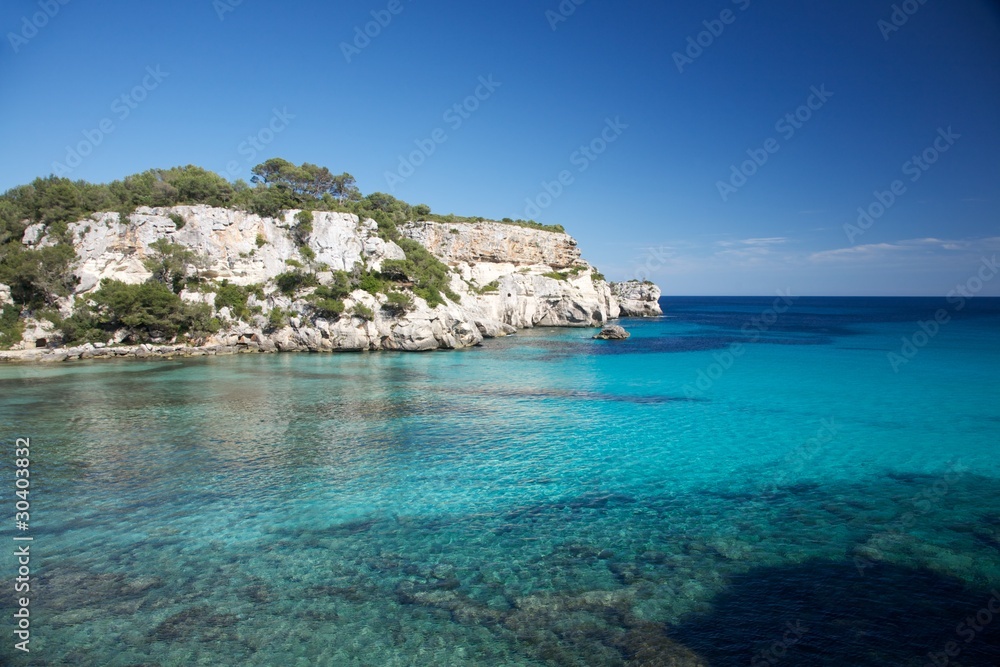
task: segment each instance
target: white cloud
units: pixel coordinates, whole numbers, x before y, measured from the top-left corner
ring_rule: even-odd
[[[977,239],[948,240],[929,237],[923,238],[902,240],[890,243],[865,244],[816,252],[809,255],[808,259],[813,262],[840,261],[854,261],[865,262],[894,259],[904,259],[911,258],[927,261],[927,257],[942,256],[940,257],[953,256],[956,251],[964,251],[971,254],[981,253],[1000,247],[1000,238],[996,237]]]

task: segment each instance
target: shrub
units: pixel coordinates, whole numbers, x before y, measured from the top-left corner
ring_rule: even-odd
[[[305,246],[313,231],[313,223],[314,219],[311,211],[303,210],[296,214],[295,218],[297,223],[293,229],[293,238],[298,246]]]
[[[472,288],[475,292],[481,295],[492,293],[495,293],[499,291],[499,280],[494,280],[488,284],[479,288]]]
[[[343,300],[351,292],[348,274],[343,271],[334,273],[334,282],[328,286],[320,286],[310,295],[309,302],[319,316],[329,319],[336,318],[344,312],[345,308]]]
[[[419,204],[413,207],[413,213],[418,216],[428,216],[431,212],[431,207],[425,204]]]
[[[315,286],[318,282],[315,275],[306,273],[300,271],[284,272],[275,277],[275,282],[279,290],[285,295],[290,297],[294,296],[297,291],[304,288]]]
[[[20,318],[20,307],[13,305],[6,305],[0,313],[0,348],[6,349],[17,343],[21,340],[24,328],[24,323]]]
[[[318,287],[315,293],[321,295],[334,299],[342,299],[348,296],[352,291],[350,275],[346,272],[342,271],[335,271],[332,275],[332,280],[330,285]]]
[[[326,319],[335,319],[345,312],[345,303],[340,299],[318,296],[314,294],[310,297],[309,302],[317,315]]]
[[[417,242],[407,238],[400,238],[397,242],[406,254],[406,260],[388,260],[383,263],[383,274],[387,272],[399,278],[403,276],[414,284],[414,293],[426,300],[431,307],[443,304],[442,294],[453,301],[459,301],[460,297],[450,289],[450,279],[448,267],[441,262],[423,246]]]
[[[267,244],[267,241],[263,234],[258,233],[256,236],[256,244],[257,248],[260,248]]]
[[[183,216],[176,213],[170,213],[168,216],[170,220],[174,222],[177,230],[182,229],[186,225],[186,221]]]
[[[300,254],[307,262],[311,262],[315,260],[316,256],[315,252],[310,246],[306,245],[302,245],[299,249]]]
[[[388,312],[396,314],[403,314],[413,309],[414,303],[411,295],[396,291],[391,291],[387,293],[387,300],[383,307]]]
[[[370,271],[366,271],[358,281],[358,288],[374,295],[385,291],[386,287],[385,281],[377,273]]]
[[[352,308],[352,313],[354,316],[366,321],[370,321],[374,319],[374,311],[363,304],[357,302]]]
[[[280,308],[275,307],[271,310],[268,316],[268,329],[272,331],[280,329],[286,326],[288,318],[285,312]]]
[[[66,342],[107,339],[108,333],[121,329],[127,329],[129,339],[140,342],[156,339],[169,339],[181,333],[204,333],[217,331],[220,323],[211,316],[210,308],[203,304],[196,306],[186,304],[164,284],[157,282],[149,282],[138,285],[132,285],[105,279],[100,288],[91,298],[95,305],[91,307],[79,300],[75,314],[61,324]]]
[[[597,282],[606,281],[606,277],[602,273],[598,272],[594,272],[591,277],[592,277],[593,282]]]
[[[245,319],[252,313],[248,307],[248,299],[251,291],[246,288],[231,284],[225,280],[218,286],[214,302],[216,310],[220,310],[227,306],[235,319]]]
[[[568,276],[564,273],[556,271],[554,271],[541,274],[545,277],[557,280],[564,281],[568,281]]]

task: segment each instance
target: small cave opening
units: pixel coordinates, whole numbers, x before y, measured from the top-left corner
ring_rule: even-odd
[[[35,347],[38,348],[43,348],[47,347],[48,343],[48,340],[44,338],[40,338],[35,340]]]

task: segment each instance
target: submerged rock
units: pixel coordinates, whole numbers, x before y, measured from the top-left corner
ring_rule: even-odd
[[[594,339],[609,340],[626,340],[630,338],[631,334],[622,327],[617,325],[610,325],[604,327],[601,332],[593,337]]]

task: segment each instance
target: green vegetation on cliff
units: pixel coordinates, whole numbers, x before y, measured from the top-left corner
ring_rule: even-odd
[[[88,299],[79,299],[74,315],[58,323],[67,343],[103,342],[116,332],[124,332],[123,340],[130,342],[166,342],[180,334],[205,335],[219,330],[221,324],[212,317],[211,308],[205,304],[197,305],[186,304],[165,284],[153,280],[139,285],[130,285],[117,281],[105,280],[98,291],[90,295]]]
[[[63,330],[65,341],[105,341],[111,332],[124,330],[133,341],[165,340],[181,334],[202,335],[220,329],[210,306],[185,304],[178,295],[185,287],[216,292],[215,309],[228,307],[234,318],[245,320],[261,311],[247,307],[250,289],[214,282],[194,251],[163,238],[151,245],[152,254],[143,262],[153,276],[143,286],[106,281],[86,300],[78,299],[73,317],[62,319],[53,306],[74,293],[77,281],[72,272],[76,254],[68,225],[100,212],[116,212],[127,217],[139,207],[168,207],[200,204],[244,210],[272,218],[289,209],[300,209],[290,234],[300,250],[301,261],[289,261],[291,270],[274,278],[279,291],[289,296],[319,285],[315,254],[309,246],[315,210],[344,212],[376,220],[379,236],[402,247],[407,259],[386,261],[378,274],[361,265],[352,272],[335,274],[333,285],[318,288],[309,299],[315,313],[332,319],[345,313],[343,301],[354,288],[387,295],[386,312],[398,314],[413,308],[412,297],[401,290],[410,290],[433,306],[460,299],[450,288],[449,268],[418,243],[401,235],[397,226],[410,221],[431,221],[444,223],[483,222],[485,218],[434,214],[426,204],[411,205],[386,193],[361,194],[351,173],[334,174],[327,168],[308,163],[297,165],[276,157],[254,167],[251,182],[231,181],[195,165],[145,171],[104,185],[49,176],[0,194],[0,283],[9,285],[12,304],[0,310],[0,348],[18,342],[25,317],[43,315]],[[505,218],[502,223],[561,233],[561,226]],[[46,238],[45,244],[29,247],[21,242],[29,225],[43,226],[36,238]],[[183,216],[173,211],[169,216],[179,230],[187,224]],[[353,316],[370,319],[369,308],[355,306]],[[281,314],[270,318],[272,327],[284,320]],[[258,248],[268,243],[264,236],[257,236]]]

